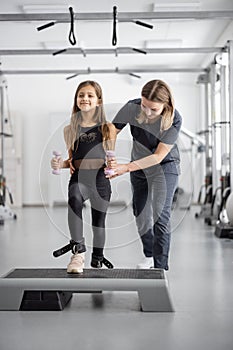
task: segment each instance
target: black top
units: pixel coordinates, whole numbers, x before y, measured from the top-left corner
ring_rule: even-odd
[[[180,155],[176,143],[182,123],[182,119],[177,109],[174,113],[174,119],[172,125],[168,130],[162,131],[160,130],[161,124],[161,117],[152,124],[144,124],[146,123],[139,124],[136,119],[141,111],[141,99],[134,99],[136,100],[131,100],[123,106],[114,119],[113,123],[117,129],[123,129],[129,123],[133,140],[133,145],[131,155],[131,160],[134,161],[150,155],[154,153],[159,143],[160,142],[171,145],[173,145],[172,149],[162,161],[160,164],[151,167],[143,170],[144,172],[153,173],[158,166],[162,166],[164,172],[178,174],[180,173]]]
[[[103,139],[100,125],[94,125],[96,126],[88,127],[81,127],[80,132],[79,138],[75,141],[74,145],[74,149],[72,152],[72,156],[73,160],[90,159],[101,159],[105,160],[105,151],[103,147]]]

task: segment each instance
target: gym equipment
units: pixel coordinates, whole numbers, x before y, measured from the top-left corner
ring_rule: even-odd
[[[106,159],[108,160],[112,160],[110,159],[115,158],[115,152],[112,150],[107,150],[106,153]],[[111,176],[115,174],[114,170],[109,168],[106,168],[105,170],[105,174]]]
[[[58,159],[59,159],[60,156],[61,158],[61,152],[57,151],[53,151],[53,156]],[[55,169],[57,170],[53,169],[52,172],[52,174],[56,175],[60,175],[61,172],[60,169]]]
[[[233,238],[233,191],[231,194],[230,191],[230,187],[225,190],[225,192],[223,198],[222,208],[221,213],[223,213],[225,208],[227,214],[225,218],[220,216],[215,229],[215,235],[219,238]],[[226,219],[226,220],[223,219],[227,218]]]
[[[10,188],[6,185],[5,168],[5,138],[13,137],[12,133],[10,134],[5,132],[5,125],[9,120],[11,125],[9,110],[9,104],[8,107],[8,117],[5,117],[5,104],[4,106],[5,98],[8,102],[7,95],[7,84],[6,80],[2,74],[0,74],[0,122],[1,126],[0,139],[1,145],[0,150],[1,148],[0,155],[0,225],[3,225],[6,219],[15,219],[18,217],[13,212],[6,204],[6,191],[8,192],[10,203],[13,204],[13,198],[12,194],[9,189]],[[6,99],[4,96],[5,93]]]
[[[201,186],[201,187],[198,198],[198,204],[201,204],[201,208],[200,212],[199,213],[195,213],[195,218],[203,217],[204,218],[209,216],[210,214],[211,216],[211,203],[213,203],[212,184],[212,173],[208,173],[205,177],[205,184]],[[202,205],[201,202],[201,198],[203,190],[204,188],[205,190],[205,196],[203,204]]]
[[[233,226],[233,192],[231,192],[231,193],[228,197],[226,201],[226,209],[228,218],[231,225]]]
[[[212,197],[211,205],[210,208],[210,212],[204,216],[204,222],[210,226],[215,224],[217,220],[217,217],[218,216],[219,216],[219,209],[217,209],[218,214],[216,217],[216,215],[214,211],[215,206],[216,208],[217,198],[218,192],[221,192],[222,188],[221,186],[220,186],[216,188],[213,196]]]
[[[54,269],[15,269],[0,278],[0,310],[61,310],[65,307],[72,297],[72,293],[95,293],[105,291],[137,291],[142,311],[149,312],[173,312],[174,310],[168,289],[168,284],[164,269],[84,269],[83,274],[67,274],[65,269]]]

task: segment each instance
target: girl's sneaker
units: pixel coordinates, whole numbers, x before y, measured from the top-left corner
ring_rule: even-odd
[[[72,255],[71,260],[67,267],[67,273],[83,273],[84,264],[85,258],[85,253],[76,253]]]

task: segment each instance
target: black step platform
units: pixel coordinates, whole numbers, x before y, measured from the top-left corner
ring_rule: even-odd
[[[168,290],[168,285],[164,270],[160,269],[147,269],[143,270],[129,269],[84,269],[83,274],[67,274],[66,269],[35,269],[15,269],[0,278],[0,310],[62,310],[70,300],[73,293],[93,293],[105,291],[137,291],[141,305],[142,311],[170,312],[174,311]]]

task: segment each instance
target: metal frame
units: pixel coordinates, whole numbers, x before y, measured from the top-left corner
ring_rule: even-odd
[[[197,54],[214,53],[220,53],[227,50],[223,47],[196,47],[192,48],[141,48],[137,50],[144,50],[148,54],[181,54],[188,53],[186,54],[193,53]],[[100,55],[105,54],[103,55],[111,54],[115,55],[122,54],[139,54],[131,47],[117,47],[116,49],[112,48],[91,48],[87,49],[77,48],[71,48],[67,47],[63,53],[63,54],[68,55],[72,54],[79,55],[77,54],[84,55],[90,55],[95,54]],[[52,55],[57,49],[0,49],[0,56],[25,55]]]
[[[69,69],[59,69],[61,70],[55,69],[43,70],[39,69],[21,70],[0,70],[0,74],[11,75],[19,75],[42,74],[72,74],[76,75],[97,74],[109,74],[116,73],[120,74],[141,73],[151,73],[155,72],[159,73],[163,72],[168,73],[199,73],[207,71],[203,68],[172,68],[167,66],[163,67],[153,68],[149,68],[117,69],[119,68],[113,69],[89,69],[91,68],[81,70]]]
[[[230,176],[231,190],[232,192],[233,184],[233,42],[232,40],[228,42],[229,58],[229,111],[230,129]]]
[[[188,19],[193,20],[198,20],[206,19],[210,20],[223,19],[233,19],[233,10],[225,10],[223,11],[169,11],[147,12],[118,12],[117,17],[118,22],[133,22],[137,19],[146,20],[175,20],[173,19],[186,20]],[[30,13],[26,14],[18,13],[0,13],[0,21],[26,22],[39,21],[56,21],[62,23],[70,22],[70,15],[68,11],[68,5],[67,8],[67,13]],[[109,21],[113,19],[113,12],[103,13],[98,12],[96,13],[74,13],[74,20],[81,21]]]

